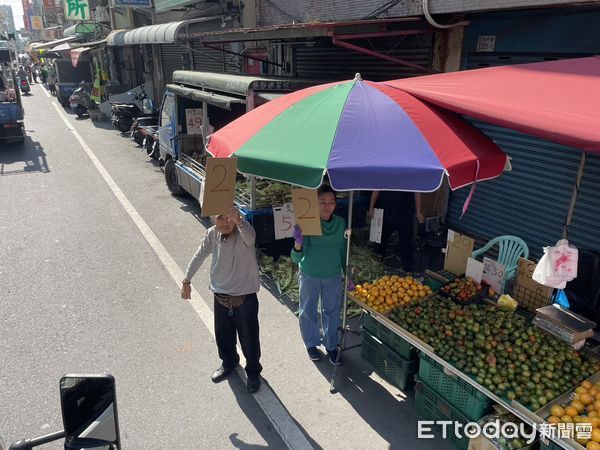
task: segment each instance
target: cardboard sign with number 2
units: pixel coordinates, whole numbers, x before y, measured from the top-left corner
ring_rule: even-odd
[[[296,222],[301,228],[304,235],[309,236],[319,236],[322,234],[321,229],[318,198],[317,190],[312,189],[294,189],[292,192],[292,196],[294,212]]]
[[[206,167],[206,175],[201,203],[203,216],[208,216],[226,214],[234,204],[235,192],[235,186],[237,166],[237,158],[207,158]]]

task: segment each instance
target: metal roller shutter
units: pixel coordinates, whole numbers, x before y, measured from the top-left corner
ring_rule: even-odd
[[[315,43],[312,47],[295,47],[295,75],[300,78],[331,80],[352,79],[357,72],[366,80],[379,81],[423,75],[422,71],[334,45],[329,42]],[[362,47],[374,49],[403,60],[429,68],[431,67],[433,42],[433,34],[406,36],[402,42],[393,50],[389,51],[393,46],[388,39],[374,39],[367,41],[356,40],[351,42]]]
[[[172,83],[172,75],[174,71],[184,69],[183,55],[187,53],[187,49],[180,45],[172,44],[164,44],[159,47],[161,47],[163,74],[165,83]]]
[[[572,221],[569,230],[569,240],[577,247],[595,250],[600,250],[600,156],[596,155],[586,154],[586,161]]]
[[[542,247],[561,239],[566,221],[573,188],[576,182],[581,154],[580,150],[540,139],[509,129],[471,120],[473,124],[498,144],[512,159],[513,170],[495,180],[478,183],[469,209],[461,221],[461,210],[470,188],[463,188],[451,194],[448,217],[449,226],[486,240],[505,234],[514,234],[525,240],[533,258],[539,258],[543,252]],[[575,55],[495,54],[467,54],[467,69],[569,58]],[[584,221],[573,224],[572,229],[575,233]],[[596,249],[600,244],[597,239]],[[580,213],[578,220],[583,217]]]
[[[500,235],[513,234],[525,240],[533,257],[538,258],[542,255],[542,247],[557,241],[562,237],[572,193],[576,180],[581,153],[577,150],[542,140],[511,130],[479,122],[471,122],[500,146],[511,158],[513,169],[496,179],[479,183],[467,212],[461,220],[459,215],[471,187],[462,188],[452,193],[448,219],[450,226],[477,237],[487,240]]]
[[[214,49],[206,47],[199,41],[192,42],[193,54],[193,62],[194,70],[202,71],[239,74],[240,72],[238,60],[240,59],[237,56]],[[214,44],[213,47],[221,46],[222,45],[225,50],[232,51],[231,44]]]

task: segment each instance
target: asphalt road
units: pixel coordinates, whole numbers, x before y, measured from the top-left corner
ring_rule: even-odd
[[[177,274],[185,268],[206,230],[194,199],[172,197],[165,186],[163,172],[134,143],[106,124],[82,120],[63,108],[38,85],[33,85],[32,95],[25,98],[27,138],[24,146],[1,144],[0,155],[0,433],[7,441],[44,435],[62,428],[58,384],[63,373],[108,372],[116,377],[122,445],[124,449],[283,448],[403,448],[407,449],[452,448],[448,441],[417,439],[417,417],[411,392],[406,395],[379,378],[360,357],[360,350],[347,351],[338,378],[339,394],[328,393],[332,367],[326,360],[313,364],[306,357],[299,334],[296,316],[264,286],[259,294],[264,385],[258,396],[247,394],[243,380],[236,375],[215,386],[209,377],[219,363],[210,324],[211,295],[208,289],[208,263],[193,278],[196,295],[192,304],[180,299]],[[63,448],[57,443],[42,448]]]

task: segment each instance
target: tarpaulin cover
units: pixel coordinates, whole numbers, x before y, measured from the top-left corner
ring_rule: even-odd
[[[535,136],[588,151],[600,153],[600,56],[536,63],[486,68],[389,81],[383,84],[401,89],[421,99],[458,113]]]

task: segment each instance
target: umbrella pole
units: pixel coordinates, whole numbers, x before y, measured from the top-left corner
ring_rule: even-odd
[[[346,348],[346,337],[349,332],[360,336],[360,332],[350,329],[347,318],[348,302],[348,286],[350,278],[350,260],[351,238],[351,232],[347,236],[347,246],[345,266],[346,267],[344,281],[344,291],[342,309],[341,337],[338,354],[336,360],[336,364],[334,367],[330,384],[330,393],[336,392],[335,383],[337,372],[339,362],[344,351],[358,346],[361,344]],[[354,192],[350,191],[348,214],[348,230],[352,231],[353,202]]]

